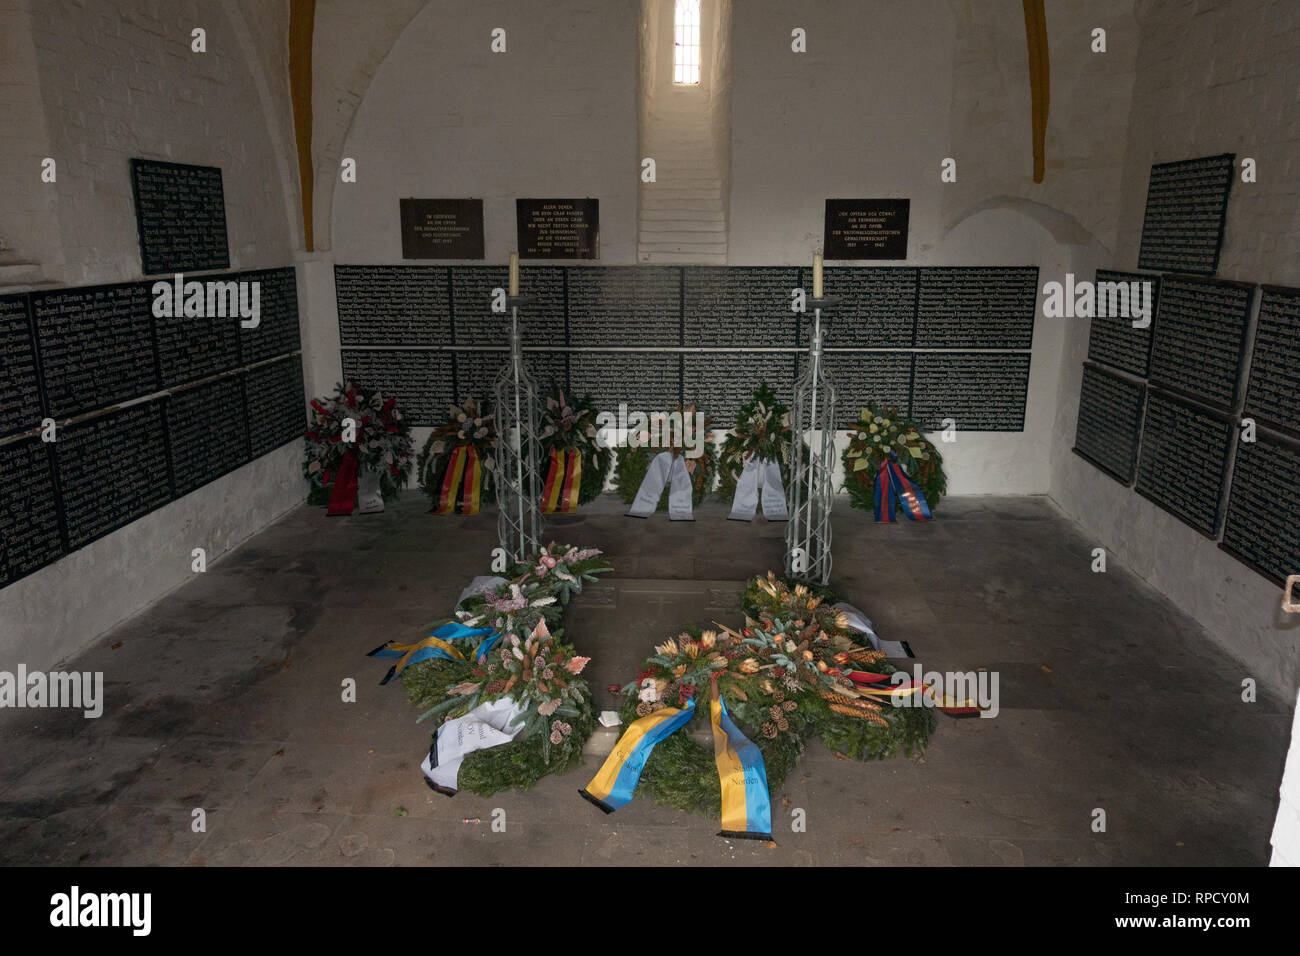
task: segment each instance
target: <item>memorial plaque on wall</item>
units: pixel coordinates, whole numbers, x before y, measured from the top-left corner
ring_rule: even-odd
[[[1234,154],[1224,155],[1153,165],[1149,180],[1138,265],[1141,269],[1209,275],[1216,273],[1230,188],[1234,177]]]
[[[494,402],[493,387],[497,377],[509,360],[509,353],[506,349],[494,350],[455,351],[454,356],[456,393],[458,400],[469,396],[490,405]],[[554,385],[568,389],[568,356],[564,352],[537,351],[526,348],[523,355],[525,369],[533,379],[543,399]],[[440,424],[445,420],[446,408],[442,408],[438,420],[428,424]]]
[[[379,345],[445,346],[452,344],[449,283],[447,267],[413,266],[361,266],[335,265],[336,300],[341,346]]]
[[[493,289],[508,289],[508,269],[504,266],[476,267],[455,265],[451,269],[454,341],[456,345],[485,347],[508,344],[510,314],[491,312]],[[525,347],[553,347],[566,345],[565,269],[561,267],[529,267],[520,269],[520,291],[522,296],[536,296],[539,301],[520,310],[521,333]]]
[[[58,498],[55,488],[50,445],[34,437],[0,445],[0,588],[62,557],[64,551],[60,526]]]
[[[205,270],[228,269],[230,265],[221,168],[161,162],[133,158],[130,162],[143,275]]]
[[[1143,413],[1144,386],[1107,372],[1096,366],[1085,363],[1083,370],[1074,451],[1112,477],[1127,485],[1133,480]]]
[[[404,198],[400,201],[400,217],[403,259],[484,259],[484,234],[483,201],[479,199],[432,199]]]
[[[1250,285],[1224,281],[1188,279],[1166,276],[1161,281],[1159,310],[1156,320],[1151,353],[1150,380],[1165,389],[1226,410],[1234,405],[1245,344],[1252,292]]]
[[[799,270],[794,267],[685,267],[683,301],[684,347],[795,348],[799,316],[791,311],[791,293],[799,284]]]
[[[929,267],[920,269],[915,343],[917,347],[1030,349],[1038,302],[1038,267],[1026,267]]]
[[[1148,373],[1151,345],[1152,324],[1156,315],[1160,277],[1147,275],[1098,269],[1095,278],[1095,310],[1090,326],[1088,358],[1095,362],[1145,378]],[[1133,321],[1151,320],[1142,328],[1134,328]]]
[[[681,403],[681,353],[645,352],[585,352],[571,352],[569,372],[571,389],[575,395],[590,394],[598,410],[617,414],[621,403],[627,403],[629,411],[673,411]]]
[[[1262,289],[1258,321],[1245,402],[1245,414],[1268,426],[1300,437],[1300,289],[1267,286]]]
[[[246,365],[277,357],[300,349],[300,333],[295,270],[292,266],[275,269],[250,271],[233,274],[235,279],[259,283],[260,309],[260,322],[255,328],[240,328],[242,361]]]
[[[249,370],[243,377],[246,410],[248,418],[249,460],[255,459],[292,441],[301,441],[306,430],[307,416],[301,359],[297,356],[289,356],[281,360],[265,364]]]
[[[911,390],[913,357],[911,352],[861,352],[828,350],[823,353],[826,373],[835,388],[838,407],[838,421],[845,427],[857,418],[862,407],[869,403],[885,404],[897,407],[902,414],[909,414]],[[802,374],[806,367],[807,353],[799,353],[796,374]]]
[[[681,269],[674,267],[576,267],[567,269],[569,338],[572,344],[587,347],[616,346],[679,346],[682,340]]]
[[[0,403],[0,437],[38,427],[43,417],[40,383],[29,317],[28,298],[25,294],[0,296],[0,393],[5,397]]]
[[[445,422],[449,405],[455,400],[452,358],[450,352],[435,350],[410,351],[349,349],[342,352],[344,379],[382,392],[385,396],[395,396],[405,419],[413,426],[435,426]],[[473,396],[483,402],[483,392]]]
[[[599,200],[594,198],[570,199],[531,199],[521,198],[516,200],[517,210],[517,242],[520,259],[599,259]],[[521,294],[529,294],[521,286]]]
[[[1159,392],[1149,392],[1143,429],[1136,485],[1137,491],[1203,534],[1213,536],[1217,533],[1220,504],[1232,430],[1229,422]]]
[[[1223,548],[1241,559],[1277,584],[1282,585],[1286,577],[1300,572],[1300,497],[1293,493],[1300,485],[1300,451],[1262,438],[1255,442],[1239,442],[1223,536]]]
[[[164,408],[171,462],[174,494],[179,497],[239,467],[249,459],[248,418],[245,412],[242,376],[231,376],[171,394]]]
[[[959,431],[1023,431],[1030,364],[1030,354],[953,352],[949,353],[916,353],[911,404],[911,417],[926,430],[941,429],[943,418],[953,418]]]
[[[58,419],[157,391],[150,283],[129,283],[32,293],[30,299],[39,348],[48,412]]]
[[[59,483],[70,548],[74,550],[162,506],[172,498],[161,401],[153,401],[65,427],[55,447]]]
[[[829,267],[824,270],[824,295],[842,298],[824,317],[828,319],[826,338],[828,347],[861,348],[905,348],[912,347],[916,312],[918,270],[911,268],[891,268],[873,267],[857,268]],[[800,326],[799,344],[806,348],[810,334],[810,323],[806,315]],[[811,269],[802,269],[799,283],[811,296],[812,286]]]
[[[691,353],[684,353],[683,383],[683,401],[695,403],[712,418],[711,429],[733,428],[740,406],[752,399],[755,389],[762,380],[769,385],[783,404],[789,405],[792,397],[796,352],[707,352]]]
[[[207,276],[202,281],[214,290],[204,316],[187,316],[173,305],[172,316],[155,317],[160,383],[162,388],[168,388],[233,369],[240,364],[240,323],[241,295],[237,275]],[[252,305],[251,288],[245,292],[243,301],[246,306]],[[218,301],[225,316],[216,316]]]
[[[902,260],[907,258],[907,246],[910,199],[826,199],[824,222],[824,258],[832,260]]]

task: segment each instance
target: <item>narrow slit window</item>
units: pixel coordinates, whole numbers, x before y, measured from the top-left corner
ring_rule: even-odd
[[[675,21],[674,83],[682,85],[696,85],[700,84],[701,54],[700,40],[701,29],[700,0],[676,0],[675,11]]]

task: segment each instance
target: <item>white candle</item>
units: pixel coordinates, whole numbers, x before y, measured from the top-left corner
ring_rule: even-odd
[[[819,253],[815,253],[813,260],[813,297],[820,300],[823,296],[823,256]]]
[[[517,252],[511,252],[509,260],[509,296],[514,297],[519,296],[519,258]]]

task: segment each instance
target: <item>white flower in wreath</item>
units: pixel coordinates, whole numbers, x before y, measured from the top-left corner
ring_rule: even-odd
[[[880,443],[880,435],[873,435],[872,438],[873,443],[878,444]]]
[[[638,696],[640,700],[649,703],[653,703],[657,700],[659,695],[654,678],[648,677],[642,680],[640,689]]]
[[[458,412],[456,416],[456,420],[461,423],[464,423],[467,419],[468,416],[463,412]]]
[[[879,428],[878,424],[872,423],[869,427],[869,431],[874,434],[874,433],[878,432]]]
[[[465,432],[464,430],[460,430],[459,432],[458,430],[458,438],[464,439],[466,437]]]

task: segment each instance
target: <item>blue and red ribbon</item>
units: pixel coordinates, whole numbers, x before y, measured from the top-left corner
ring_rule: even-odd
[[[895,504],[901,505],[904,516],[911,521],[926,521],[932,519],[932,514],[921,489],[912,483],[895,455],[891,452],[888,458],[882,460],[875,479],[873,493],[874,515],[875,521],[883,523],[895,523]]]

